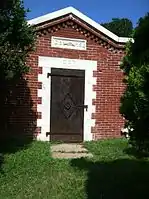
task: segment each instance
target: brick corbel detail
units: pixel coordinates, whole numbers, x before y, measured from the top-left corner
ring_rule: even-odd
[[[110,51],[114,52],[115,53],[119,53],[119,54],[123,53],[125,45],[123,44],[117,43],[113,41],[109,38],[104,35],[100,32],[98,32],[95,30],[94,30],[86,24],[82,22],[78,19],[72,15],[70,15],[62,19],[60,19],[56,21],[40,25],[41,26],[36,27],[36,30],[37,34],[39,37],[51,33],[51,34],[58,31],[58,30],[63,29],[70,27],[72,28],[89,39],[92,40]]]

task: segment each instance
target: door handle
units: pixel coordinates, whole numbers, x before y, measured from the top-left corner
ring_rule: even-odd
[[[86,109],[87,112],[88,110],[88,105],[78,105],[77,108],[82,108]]]
[[[84,110],[85,108],[87,112],[88,110],[88,105],[84,105]]]

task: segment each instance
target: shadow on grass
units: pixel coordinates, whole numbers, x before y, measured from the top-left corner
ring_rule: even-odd
[[[18,80],[12,81],[6,84],[5,82],[1,82],[0,86],[1,90],[0,103],[1,116],[0,125],[0,169],[2,172],[2,165],[4,162],[4,155],[6,154],[13,153],[17,152],[17,151],[25,148],[33,141],[35,133],[37,116],[36,115],[36,107],[33,107],[33,103],[31,94],[30,90],[28,86],[28,82],[22,77]]]
[[[142,159],[148,157],[149,157],[149,152],[147,151],[140,151],[133,147],[131,147],[124,149],[124,151],[123,152],[129,155],[133,156],[138,159]]]
[[[149,198],[149,163],[145,161],[138,160],[120,159],[114,161],[108,162],[93,162],[83,158],[79,159],[73,159],[71,162],[71,166],[75,168],[79,168],[81,170],[86,170],[87,172],[87,179],[85,187],[86,187],[87,199],[138,199],[142,198],[145,199]]]

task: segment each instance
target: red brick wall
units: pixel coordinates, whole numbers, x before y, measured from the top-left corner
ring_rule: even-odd
[[[29,59],[29,63],[32,69],[28,77],[29,83],[31,90],[31,95],[34,102],[34,106],[38,107],[36,103],[40,103],[40,99],[37,98],[37,88],[41,88],[42,86],[37,80],[38,72],[41,73],[41,68],[38,68],[38,56],[62,57],[64,58],[81,59],[94,60],[98,62],[97,71],[94,71],[94,76],[97,77],[97,84],[93,88],[97,93],[97,99],[93,102],[96,106],[96,113],[91,116],[96,119],[96,124],[94,128],[92,128],[92,133],[94,133],[94,139],[97,139],[111,137],[119,137],[121,128],[123,125],[123,120],[119,112],[120,101],[120,97],[122,94],[124,87],[122,80],[123,76],[122,72],[119,67],[120,62],[124,54],[120,51],[116,53],[114,51],[110,51],[96,42],[86,37],[75,30],[69,27],[58,30],[58,31],[54,33],[49,33],[38,37],[36,47],[36,51],[31,55]],[[55,48],[51,48],[51,36],[66,37],[70,38],[85,39],[87,40],[87,50],[85,51]],[[39,112],[38,117],[42,117]]]

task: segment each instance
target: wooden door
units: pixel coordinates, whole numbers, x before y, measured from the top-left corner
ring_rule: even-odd
[[[50,121],[50,140],[53,141],[75,142],[82,142],[83,140],[83,135],[84,113],[84,98],[85,76],[85,71],[83,70],[66,69],[52,68],[51,71],[51,100]]]

